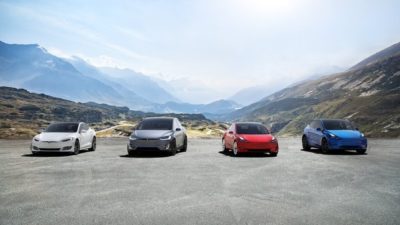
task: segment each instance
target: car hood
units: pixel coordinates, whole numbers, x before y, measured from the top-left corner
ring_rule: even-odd
[[[76,134],[74,133],[67,133],[49,132],[44,132],[36,136],[41,141],[60,141],[66,138],[76,137]]]
[[[174,133],[170,130],[135,130],[134,135],[138,138],[155,139],[157,139],[166,136],[172,135]]]
[[[333,134],[337,136],[337,137],[344,138],[359,138],[361,137],[361,133],[359,131],[355,130],[328,130],[328,132]]]
[[[256,135],[242,134],[238,134],[238,136],[245,138],[247,141],[252,142],[270,142],[272,140],[273,136],[270,134],[262,134]]]

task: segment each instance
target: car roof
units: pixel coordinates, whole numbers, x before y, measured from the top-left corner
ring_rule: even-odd
[[[49,123],[52,124],[79,124],[84,122],[51,122],[53,123]]]
[[[346,119],[318,119],[323,122],[326,121],[349,121]]]
[[[234,124],[255,124],[264,125],[262,123],[258,122],[237,122]]]
[[[143,120],[147,120],[158,119],[172,119],[170,120],[175,119],[177,118],[174,117],[145,117],[147,118],[143,118]]]

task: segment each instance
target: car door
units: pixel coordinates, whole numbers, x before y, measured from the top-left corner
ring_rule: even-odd
[[[84,123],[81,124],[82,129],[80,130],[81,140],[81,146],[84,148],[89,147],[90,143],[90,133],[88,129],[88,125]]]
[[[234,137],[234,130],[235,124],[232,124],[227,131],[226,136],[225,134],[225,139],[226,147],[230,149],[233,147]]]
[[[313,126],[315,128],[311,129],[312,135],[312,141],[314,146],[320,146],[321,144],[321,140],[323,136],[322,130],[322,126],[321,121],[317,120],[316,120]]]
[[[173,130],[174,128],[176,142],[176,146],[179,147],[183,146],[184,142],[184,133],[183,129],[181,125],[177,119],[174,119],[173,128],[174,126]]]
[[[316,144],[317,135],[316,133],[316,129],[318,126],[318,122],[315,120],[310,123],[309,129],[307,129],[307,133],[308,139],[310,145],[315,146]]]

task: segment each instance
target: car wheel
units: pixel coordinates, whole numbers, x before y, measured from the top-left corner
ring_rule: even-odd
[[[88,150],[92,151],[95,151],[96,149],[96,137],[93,137],[92,143],[92,147]]]
[[[302,141],[303,150],[310,150],[310,147],[308,143],[307,137],[304,135],[303,134]]]
[[[273,153],[275,152],[271,152],[270,155],[271,157],[275,157],[279,154],[277,152]]]
[[[321,142],[321,152],[325,154],[329,153],[329,148],[327,140],[324,138],[323,138]]]
[[[176,150],[176,142],[174,141],[170,143],[169,152],[171,156],[174,156],[175,155],[177,151]]]
[[[228,149],[226,147],[225,139],[222,139],[222,151],[225,153],[229,152],[228,151]]]
[[[135,151],[128,151],[128,156],[131,157],[132,157],[137,155]]]
[[[76,140],[74,146],[74,154],[77,155],[79,154],[80,150],[80,145],[78,140]]]
[[[356,150],[358,154],[365,154],[366,153],[366,149],[360,149]]]
[[[234,156],[238,156],[239,154],[237,144],[238,143],[234,142],[233,147],[232,151],[233,149],[233,154]]]
[[[186,152],[187,150],[187,136],[185,136],[183,145],[181,149],[182,152]]]

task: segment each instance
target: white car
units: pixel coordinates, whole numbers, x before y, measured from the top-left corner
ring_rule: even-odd
[[[80,150],[87,149],[91,151],[95,151],[96,147],[96,134],[94,130],[90,128],[86,123],[81,122],[79,123],[68,122],[64,123],[53,123],[48,126],[44,131],[34,137],[32,141],[31,147],[32,155],[41,152],[68,152],[76,154],[79,154]]]

